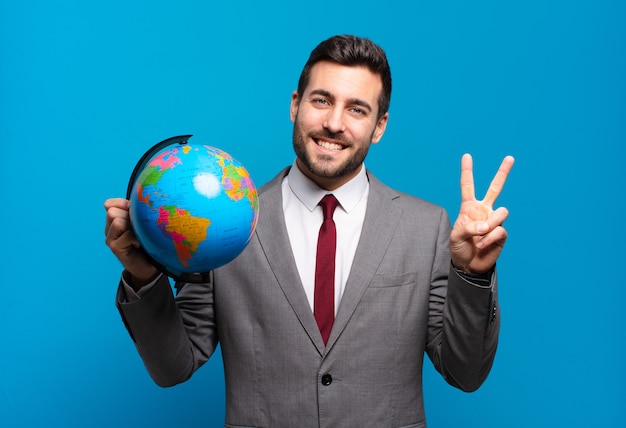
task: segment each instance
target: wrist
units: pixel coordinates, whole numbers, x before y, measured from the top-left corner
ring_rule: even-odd
[[[468,275],[472,274],[471,269],[470,271],[469,266],[460,264],[461,263],[456,262],[453,260],[451,260],[451,265],[456,272],[463,274]]]
[[[450,262],[454,270],[460,274],[470,277],[483,278],[488,278],[494,272],[495,265],[488,269],[484,271],[477,271],[473,270],[468,266],[461,267],[453,261]]]
[[[137,293],[140,289],[156,280],[161,273],[155,269],[155,271],[144,275],[137,275],[125,270],[122,274],[125,280],[130,287]]]

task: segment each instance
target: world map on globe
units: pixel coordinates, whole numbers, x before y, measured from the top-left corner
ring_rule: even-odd
[[[149,158],[137,175],[130,194],[130,219],[133,230],[142,247],[154,262],[173,276],[188,273],[204,273],[228,263],[242,252],[252,237],[258,218],[258,197],[256,188],[247,170],[228,153],[218,148],[206,145],[186,143],[172,144],[162,149]]]

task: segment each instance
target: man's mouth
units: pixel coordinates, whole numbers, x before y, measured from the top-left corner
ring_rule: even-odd
[[[323,139],[314,138],[315,143],[319,146],[325,149],[333,151],[337,151],[342,150],[346,147],[342,144],[335,142],[330,141]]]

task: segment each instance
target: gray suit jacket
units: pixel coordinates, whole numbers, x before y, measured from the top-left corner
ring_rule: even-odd
[[[487,286],[472,284],[451,269],[448,245],[451,224],[444,209],[386,187],[369,173],[370,189],[367,211],[354,262],[327,346],[325,347],[303,289],[289,243],[282,208],[281,182],[288,168],[259,190],[260,217],[255,235],[243,253],[228,265],[213,271],[211,284],[178,284],[176,298],[165,276],[138,302],[126,303],[121,287],[118,293],[118,308],[152,378],[163,387],[187,380],[211,355],[220,342],[225,370],[227,406],[226,427],[424,427],[425,421],[422,393],[422,366],[425,351],[447,382],[467,392],[478,388],[486,378],[494,358],[499,327],[495,273]]]

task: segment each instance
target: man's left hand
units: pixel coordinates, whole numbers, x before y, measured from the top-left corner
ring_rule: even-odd
[[[502,225],[508,216],[508,209],[501,207],[494,210],[493,206],[503,187],[509,173],[514,163],[514,158],[510,156],[505,156],[482,201],[476,200],[473,173],[473,164],[471,155],[466,154],[462,157],[461,166],[461,194],[462,200],[459,214],[454,224],[450,239],[450,249],[453,266],[465,273],[481,273],[489,271],[494,266],[507,238],[507,232]]]

